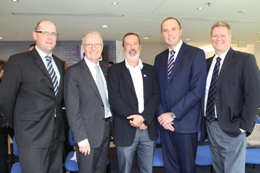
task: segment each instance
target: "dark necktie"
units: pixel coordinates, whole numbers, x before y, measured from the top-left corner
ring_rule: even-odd
[[[51,62],[52,62],[52,58],[49,56],[44,57],[46,58],[47,64],[47,69],[50,75],[54,89],[55,96],[56,95],[57,95],[59,87],[58,84],[57,76],[55,72]]]
[[[215,108],[215,103],[216,89],[217,83],[219,72],[220,63],[221,59],[220,57],[217,57],[217,59],[213,72],[211,80],[210,88],[209,89],[207,103],[206,112],[206,116],[207,120],[211,123],[213,120],[214,122],[215,116],[215,111],[214,106]]]
[[[104,103],[105,113],[105,117],[107,116],[109,111],[109,107],[108,100],[106,96],[106,92],[103,80],[101,74],[100,69],[98,65],[95,66],[96,72],[96,82],[100,95],[102,99],[103,105]]]
[[[172,50],[170,52],[170,57],[168,61],[167,70],[167,79],[169,80],[171,72],[172,72],[172,69],[174,65],[174,56],[175,52],[176,51]]]

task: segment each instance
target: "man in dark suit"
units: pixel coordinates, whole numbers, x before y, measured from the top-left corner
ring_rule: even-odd
[[[33,172],[42,173],[62,173],[62,165],[63,143],[65,138],[63,118],[61,112],[61,103],[63,96],[63,80],[64,70],[62,61],[59,58],[52,54],[52,51],[56,45],[57,33],[55,25],[50,21],[45,20],[38,22],[32,35],[36,42],[36,47],[31,51],[26,52],[14,55],[10,57],[6,66],[5,71],[0,87],[0,109],[8,119],[9,126],[14,127],[19,151],[19,155],[22,171],[24,173],[29,173]],[[51,66],[52,77],[50,76],[48,69],[46,68]],[[53,81],[55,81],[55,86],[53,85]]]
[[[216,172],[221,173],[244,173],[245,169],[246,138],[252,131],[254,127],[254,121],[260,102],[260,85],[259,70],[256,64],[254,55],[233,50],[230,46],[232,38],[231,29],[227,23],[223,22],[216,22],[211,28],[211,43],[215,50],[215,55],[207,60],[208,74],[206,88],[205,92],[204,111],[206,127],[208,134],[213,162],[213,166]],[[215,71],[217,71],[218,78],[215,77]],[[217,85],[214,87],[213,83]]]
[[[158,106],[160,97],[156,74],[154,68],[150,65],[143,63],[140,58],[141,46],[140,40],[138,35],[134,33],[127,33],[123,39],[122,48],[126,56],[125,61],[114,65],[109,68],[108,79],[109,98],[111,107],[114,112],[113,122],[114,128],[114,142],[117,146],[118,166],[120,173],[130,173],[135,153],[137,151],[138,165],[139,172],[152,173],[152,168],[153,156],[155,145],[155,141],[158,137],[157,123],[155,114]]]
[[[201,128],[201,99],[204,94],[206,78],[206,66],[205,55],[203,50],[185,44],[181,39],[182,30],[179,22],[176,18],[170,17],[164,20],[161,25],[161,31],[164,41],[168,44],[169,48],[156,56],[154,65],[156,70],[160,88],[161,96],[161,102],[157,111],[160,128],[163,156],[165,164],[165,171],[168,173],[174,172],[179,173],[195,173],[196,171],[195,160],[197,148],[197,133]]]
[[[73,134],[74,142],[77,143],[76,149],[76,153],[79,169],[79,173],[105,173],[106,171],[109,145],[110,122],[111,114],[108,102],[108,97],[106,81],[107,70],[108,66],[107,63],[103,63],[99,62],[103,48],[103,41],[99,32],[92,31],[84,34],[82,41],[82,49],[85,53],[85,57],[78,63],[68,68],[65,74],[65,102],[68,121]]]

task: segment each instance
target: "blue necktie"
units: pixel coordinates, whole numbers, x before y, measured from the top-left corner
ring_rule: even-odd
[[[176,51],[172,50],[170,52],[170,57],[168,61],[167,70],[167,79],[169,80],[171,72],[172,72],[172,69],[174,65],[174,56],[175,52]]]
[[[217,57],[217,59],[213,72],[210,86],[208,94],[207,104],[206,109],[206,118],[210,123],[214,121],[215,117],[215,108],[214,110],[215,105],[216,89],[217,83],[219,72],[220,63],[221,59],[220,57]]]
[[[108,115],[109,111],[109,107],[108,100],[106,96],[106,92],[103,80],[101,74],[100,69],[98,65],[95,66],[96,72],[96,82],[100,95],[102,99],[103,104],[105,109],[105,118]]]
[[[57,76],[55,72],[51,62],[52,62],[52,57],[48,56],[44,57],[46,58],[47,64],[47,69],[50,75],[54,89],[55,96],[56,95],[57,95],[59,87],[58,84]]]

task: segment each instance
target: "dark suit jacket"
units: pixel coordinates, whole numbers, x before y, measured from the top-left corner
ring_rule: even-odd
[[[10,57],[6,66],[0,87],[1,92],[0,95],[0,108],[7,117],[10,127],[14,127],[17,141],[19,147],[32,148],[46,148],[50,145],[55,124],[59,134],[59,141],[65,141],[64,124],[61,109],[61,103],[63,96],[63,83],[64,69],[63,62],[53,54],[54,60],[57,66],[61,76],[59,90],[56,96],[53,89],[53,85],[49,74],[41,58],[36,49],[31,51],[17,54]],[[56,109],[56,124],[54,116],[55,111]]]
[[[233,137],[236,137],[242,132],[238,129],[240,128],[246,131],[248,136],[251,133],[254,127],[255,117],[257,113],[258,109],[260,105],[260,81],[259,70],[256,64],[254,55],[242,52],[236,51],[230,48],[226,56],[221,69],[218,80],[217,84],[216,95],[216,106],[218,121],[219,125],[224,132]],[[208,70],[210,67],[214,56],[207,60]],[[203,135],[205,139],[205,136],[206,131],[203,127]]]
[[[95,148],[99,146],[103,140],[103,136],[105,128],[105,123],[104,119],[103,119],[105,115],[103,103],[97,87],[95,82],[89,69],[84,59],[83,58],[80,62],[70,67],[66,70],[65,77],[65,103],[67,116],[70,127],[72,131],[75,143],[77,143],[87,138],[89,141],[91,147]],[[107,73],[107,63],[100,62],[100,66],[102,70],[106,79]]]
[[[173,112],[176,116],[174,123],[175,132],[180,133],[191,133],[198,132],[201,128],[201,98],[204,96],[206,80],[206,64],[205,55],[203,50],[193,47],[183,43],[177,56],[169,81],[167,79],[167,65],[168,61],[169,49],[166,50],[156,56],[155,63],[155,67],[159,83],[161,96],[161,102],[157,112],[158,116],[166,112]]]
[[[135,114],[140,114],[138,111],[138,102],[130,72],[125,65],[125,61],[124,61],[110,67],[108,73],[108,80],[109,100],[111,108],[114,112],[113,122],[114,130],[114,143],[119,146],[130,146],[133,142],[135,136],[136,128],[132,127],[129,123],[128,116]],[[156,76],[155,71],[153,67],[147,64],[143,63],[143,67],[141,71],[143,79],[144,99],[144,110],[141,114],[145,120],[145,122],[148,126],[149,136],[151,140],[156,140],[158,136],[157,122],[155,114],[159,103],[159,98],[160,98],[158,85]]]

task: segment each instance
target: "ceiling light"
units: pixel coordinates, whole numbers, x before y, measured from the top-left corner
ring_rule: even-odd
[[[199,7],[196,9],[201,10],[203,9],[203,7]]]
[[[256,43],[260,43],[259,39],[257,42],[256,40]]]
[[[114,5],[118,5],[118,3],[117,2],[113,2],[110,4]]]
[[[246,10],[241,10],[237,12],[241,13],[246,13],[248,11]]]
[[[110,26],[106,25],[101,25],[102,28],[108,28]]]
[[[149,36],[148,36],[143,38],[146,40],[150,38]]]
[[[2,37],[0,37],[0,40],[4,38]]]
[[[188,38],[185,40],[188,41],[192,39]]]
[[[10,1],[17,2],[18,2],[18,0],[12,0]]]

